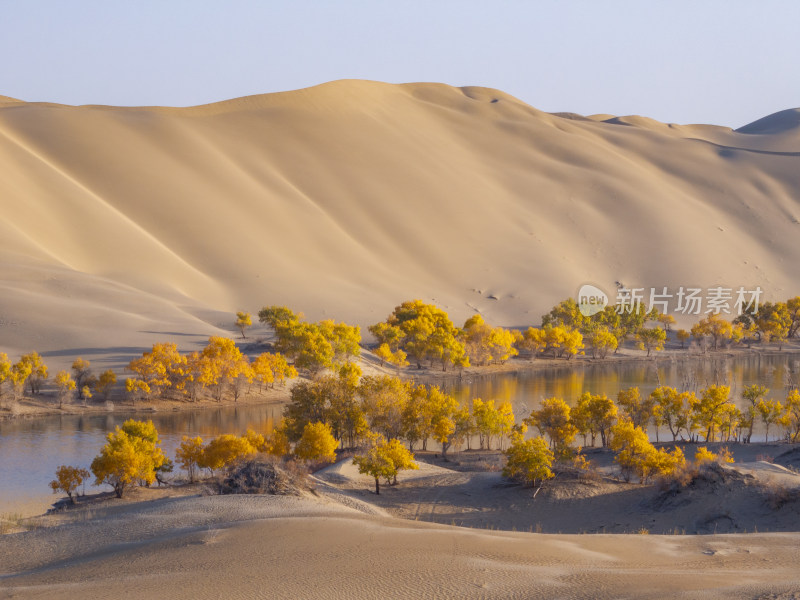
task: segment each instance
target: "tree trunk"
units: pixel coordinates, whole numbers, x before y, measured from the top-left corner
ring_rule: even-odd
[[[380,489],[379,478],[377,477],[375,477],[375,491],[376,495],[379,495],[380,493]]]

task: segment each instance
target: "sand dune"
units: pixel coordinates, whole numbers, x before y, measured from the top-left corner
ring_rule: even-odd
[[[798,534],[769,534],[696,536],[593,535],[571,536],[473,530],[369,515],[321,500],[267,496],[185,497],[99,508],[64,525],[0,537],[0,597],[51,598],[72,594],[79,587],[82,598],[154,598],[166,593],[175,598],[482,598],[788,598],[797,587]]]
[[[340,81],[298,91],[249,97],[192,108],[68,106],[0,99],[0,208],[1,351],[139,348],[179,332],[194,340],[230,328],[230,311],[286,302],[314,319],[329,316],[367,324],[383,319],[400,300],[418,297],[441,304],[460,322],[478,309],[496,323],[513,326],[536,323],[549,306],[591,281],[612,292],[616,280],[631,286],[762,286],[770,298],[797,295],[800,219],[800,133],[796,127],[797,111],[783,111],[735,131],[723,127],[665,124],[641,117],[558,115],[543,113],[498,90],[431,84],[394,85],[363,81]]]

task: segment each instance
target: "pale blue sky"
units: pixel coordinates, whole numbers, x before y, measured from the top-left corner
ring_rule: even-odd
[[[75,1],[0,0],[0,94],[36,101],[130,105],[192,105],[251,94],[296,89],[336,79],[359,78],[393,82],[430,81],[500,88],[543,110],[642,115],[677,123],[705,122],[736,127],[776,111],[800,105],[800,2],[794,1],[578,1],[365,0],[260,2],[195,0]]]

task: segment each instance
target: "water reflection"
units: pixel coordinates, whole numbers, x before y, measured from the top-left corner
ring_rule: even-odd
[[[644,396],[662,384],[672,386],[682,391],[697,391],[714,384],[730,385],[735,400],[741,406],[741,391],[746,386],[754,384],[764,385],[770,389],[768,397],[784,400],[788,389],[797,386],[800,360],[796,355],[767,355],[754,354],[740,357],[713,357],[691,360],[626,362],[622,364],[600,363],[582,365],[576,368],[563,367],[452,380],[445,381],[442,386],[464,403],[477,396],[485,400],[510,401],[518,418],[526,417],[545,398],[557,396],[573,404],[585,390],[615,398],[620,389],[638,386]]]
[[[91,415],[66,415],[32,419],[22,419],[0,422],[0,514],[5,504],[48,493],[48,483],[53,477],[56,467],[62,464],[88,467],[104,442],[106,434],[133,415],[123,413]],[[249,428],[259,431],[271,431],[276,418],[280,418],[281,406],[274,405],[226,407],[193,411],[179,411],[147,414],[137,413],[136,418],[152,419],[162,439],[162,446],[168,455],[172,456],[183,435],[196,436],[207,438],[223,433],[242,433]]]
[[[659,385],[670,385],[680,389],[697,391],[709,385],[723,383],[731,385],[734,397],[740,402],[739,395],[746,385],[761,384],[770,388],[770,397],[784,400],[787,385],[797,385],[800,362],[798,355],[766,355],[752,354],[735,358],[710,358],[690,360],[628,362],[623,364],[605,363],[527,371],[446,381],[443,386],[464,403],[477,396],[485,400],[510,401],[519,420],[525,417],[546,397],[558,396],[572,403],[586,390],[614,397],[620,389],[637,385],[646,395]],[[0,514],[8,501],[45,494],[57,466],[63,464],[87,467],[104,442],[104,436],[131,415],[121,413],[76,416],[57,416],[0,422]],[[282,413],[279,405],[229,407],[191,411],[153,413],[144,416],[152,419],[161,435],[165,451],[171,456],[183,435],[210,437],[223,433],[242,433],[248,428],[268,432]]]

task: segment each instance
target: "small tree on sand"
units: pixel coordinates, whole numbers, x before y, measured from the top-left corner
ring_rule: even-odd
[[[357,466],[360,473],[372,476],[375,480],[375,486],[376,494],[380,494],[380,479],[383,478],[388,482],[396,484],[399,471],[408,469],[415,470],[419,468],[412,453],[397,439],[388,441],[382,436],[378,436],[373,442],[365,453],[353,457],[353,464]]]
[[[75,504],[76,502],[74,494],[78,487],[82,485],[90,477],[90,473],[85,469],[62,465],[57,468],[56,473],[56,479],[50,482],[50,486],[53,490],[53,494],[61,491],[66,493],[71,503]]]
[[[250,313],[241,311],[236,312],[237,318],[235,322],[236,327],[240,330],[243,339],[246,339],[245,333],[245,329],[246,329],[252,326],[252,319]]]
[[[541,437],[525,440],[518,434],[512,437],[512,441],[508,449],[503,452],[507,458],[507,463],[503,470],[504,477],[520,479],[536,488],[535,495],[545,480],[552,478],[554,474],[551,469],[554,458],[554,453],[548,446],[547,442]]]

